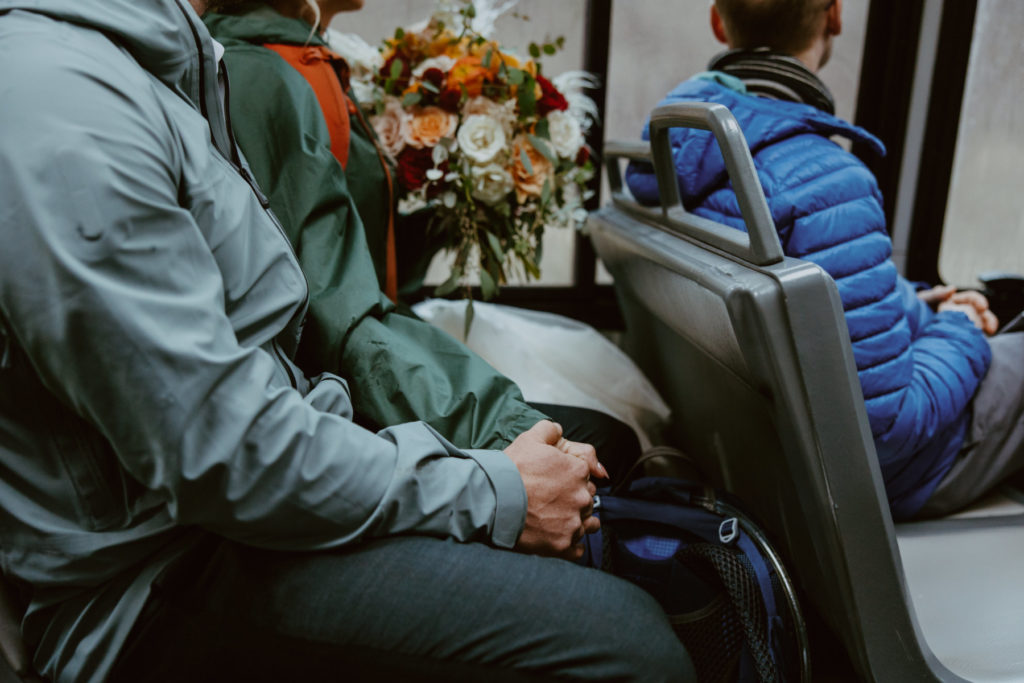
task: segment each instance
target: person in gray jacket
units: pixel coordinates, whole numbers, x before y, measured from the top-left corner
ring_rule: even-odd
[[[335,375],[308,378],[291,362],[307,301],[306,283],[290,248],[233,142],[224,107],[229,89],[213,42],[200,20],[205,0],[0,0],[0,455],[0,569],[21,591],[28,607],[22,626],[38,671],[53,681],[379,679],[516,680],[521,675],[600,680],[684,680],[693,677],[689,660],[654,600],[626,582],[548,556],[575,557],[582,534],[596,529],[589,477],[604,475],[591,447],[564,442],[556,424],[541,421],[502,451],[460,450],[422,422],[398,425],[374,434],[353,423],[347,386]]]

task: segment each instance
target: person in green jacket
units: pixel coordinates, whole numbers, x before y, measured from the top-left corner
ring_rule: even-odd
[[[503,447],[521,430],[547,417],[561,424],[568,439],[594,444],[605,467],[615,479],[639,456],[639,443],[631,428],[598,411],[575,407],[525,404],[517,387],[462,344],[427,323],[398,311],[381,291],[386,283],[386,229],[393,206],[387,169],[372,129],[352,105],[346,169],[342,169],[321,104],[306,79],[270,47],[294,46],[311,48],[307,61],[325,44],[312,25],[329,21],[339,11],[361,7],[361,0],[319,0],[317,18],[306,0],[244,1],[223,12],[207,14],[205,24],[226,49],[225,61],[231,80],[231,121],[240,146],[294,246],[310,287],[310,312],[297,358],[306,372],[336,371],[351,382],[357,419],[375,426],[421,419],[452,440],[476,447]],[[331,64],[343,82],[346,66],[338,62]]]

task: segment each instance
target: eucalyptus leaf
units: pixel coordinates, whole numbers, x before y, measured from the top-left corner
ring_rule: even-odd
[[[422,95],[417,92],[410,92],[405,95],[402,100],[402,107],[410,107],[415,105],[419,103],[422,99]]]
[[[557,157],[551,148],[548,142],[536,135],[530,134],[528,138],[531,144],[551,163],[553,167],[557,167],[558,163]]]
[[[480,275],[481,289],[484,300],[489,300],[497,294],[498,290],[498,286],[492,275],[486,270],[481,270]]]
[[[449,278],[443,283],[436,288],[434,292],[435,296],[442,297],[446,296],[451,293],[457,288],[462,277],[462,273],[461,269],[456,267],[452,269]]]
[[[550,140],[550,128],[548,118],[542,118],[537,123],[535,130],[535,134],[536,136],[545,140]]]
[[[483,68],[489,69],[491,68],[494,52],[493,48],[489,48],[482,61]]]
[[[508,71],[508,82],[512,85],[517,86],[523,83],[525,74],[523,70],[516,68],[510,68]]]
[[[468,340],[475,313],[474,311],[472,298],[467,299],[467,300],[464,324],[464,334],[463,341]]]
[[[520,118],[528,118],[533,116],[536,111],[536,99],[535,86],[536,80],[526,72],[523,84],[518,90],[518,99]]]
[[[390,79],[399,79],[402,74],[404,67],[404,62],[400,59],[396,59],[392,64],[390,70]]]
[[[520,160],[525,170],[528,175],[533,175],[534,172],[532,164],[524,148],[520,148]]]
[[[552,187],[551,183],[550,178],[546,178],[542,188],[541,201],[542,205],[548,204],[551,198],[552,194]]]
[[[486,234],[489,245],[495,257],[500,263],[504,258],[504,253],[499,238],[490,231],[486,231]]]

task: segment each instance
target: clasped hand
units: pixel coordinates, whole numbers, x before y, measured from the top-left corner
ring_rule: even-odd
[[[994,335],[999,326],[998,318],[991,312],[987,298],[982,294],[976,291],[968,290],[959,291],[952,285],[942,285],[918,292],[919,298],[933,307],[938,311],[958,311],[963,313],[980,329],[987,335]]]
[[[590,477],[607,478],[607,472],[597,459],[593,446],[563,439],[561,426],[549,421],[542,421],[517,437],[504,451],[516,465],[522,478],[528,499],[526,524],[515,548],[521,552],[575,559],[582,555],[583,548],[580,542],[585,534],[597,531],[601,524],[593,514],[593,498],[596,488]]]

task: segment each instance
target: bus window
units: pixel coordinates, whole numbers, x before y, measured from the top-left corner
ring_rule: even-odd
[[[995,270],[1024,274],[1024,195],[1020,191],[1024,184],[1024,90],[1024,45],[1019,38],[1024,28],[1024,4],[1016,0],[979,0],[957,139],[938,269],[944,281],[959,285],[976,285],[977,274]]]

